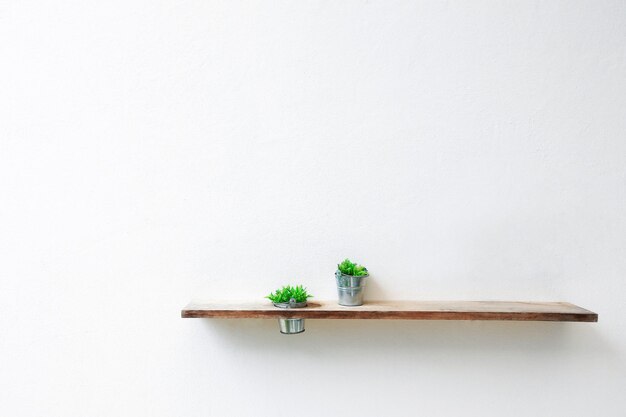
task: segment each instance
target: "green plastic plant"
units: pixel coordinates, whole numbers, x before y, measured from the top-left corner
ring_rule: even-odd
[[[309,298],[314,296],[308,294],[306,289],[302,285],[294,286],[286,285],[265,297],[269,299],[274,303],[289,303],[292,298],[298,303],[305,302]]]
[[[338,264],[338,268],[340,272],[346,275],[353,276],[363,276],[368,275],[368,270],[364,266],[353,263],[348,259],[345,259],[342,263]]]

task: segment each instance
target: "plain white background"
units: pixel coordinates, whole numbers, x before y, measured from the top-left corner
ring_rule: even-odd
[[[623,416],[626,405],[626,323],[624,315],[626,261],[626,3],[622,1],[417,1],[211,1],[0,1],[0,414],[9,416],[395,416]],[[346,256],[363,263],[373,272],[367,294],[370,299],[479,299],[571,301],[600,313],[600,323],[401,322],[309,320],[303,336],[280,336],[275,320],[181,320],[180,309],[193,298],[259,299],[283,283],[304,283],[318,299],[334,299],[334,265]]]

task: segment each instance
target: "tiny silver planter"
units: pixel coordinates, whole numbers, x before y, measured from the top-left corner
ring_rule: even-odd
[[[304,324],[304,319],[294,318],[278,318],[279,324],[279,329],[282,334],[290,335],[295,334],[303,333],[305,331]]]
[[[359,306],[363,304],[363,296],[366,278],[370,275],[360,276],[353,276],[344,274],[337,270],[335,275],[337,284],[338,296],[338,304],[344,306]]]
[[[303,318],[278,318],[279,326],[280,333],[289,335],[302,333],[305,331]],[[293,299],[288,303],[272,303],[275,307],[287,309],[296,308],[303,308],[307,306],[307,301],[298,303]]]

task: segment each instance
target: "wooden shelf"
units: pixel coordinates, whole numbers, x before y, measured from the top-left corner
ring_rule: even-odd
[[[566,302],[530,302],[508,301],[371,301],[359,307],[348,307],[340,306],[334,301],[311,301],[305,309],[279,309],[269,303],[213,302],[191,302],[181,312],[182,318],[294,318],[317,319],[378,319],[401,320],[488,320],[533,321],[586,322],[597,322],[598,317],[596,313]]]

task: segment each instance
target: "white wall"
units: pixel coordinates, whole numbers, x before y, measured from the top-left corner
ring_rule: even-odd
[[[0,0],[0,414],[8,416],[405,416],[622,416],[626,407],[626,323],[623,310],[626,288],[626,1],[390,1],[16,1]],[[599,324],[446,322],[309,321],[303,336],[281,336],[274,320],[181,320],[179,311],[192,297],[259,299],[282,283],[303,282],[320,299],[334,299],[333,266],[345,256],[363,262],[372,272],[369,299],[460,299],[567,300],[599,312]]]

